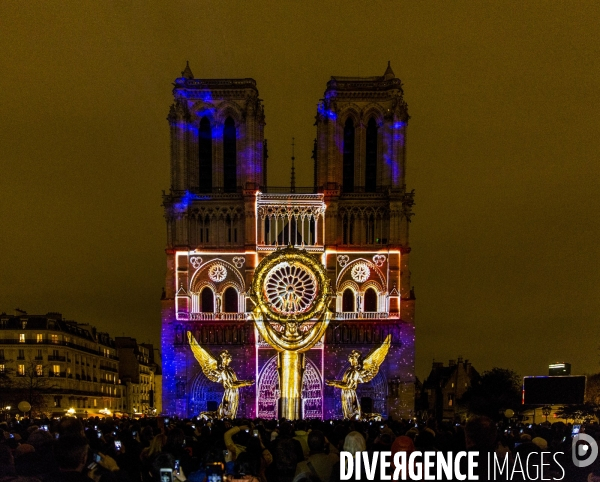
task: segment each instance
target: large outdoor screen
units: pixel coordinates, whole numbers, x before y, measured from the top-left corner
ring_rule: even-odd
[[[523,400],[523,404],[542,405],[571,404],[580,404],[584,403],[585,388],[586,380],[586,376],[544,376],[542,377],[525,377],[523,384],[524,393]]]

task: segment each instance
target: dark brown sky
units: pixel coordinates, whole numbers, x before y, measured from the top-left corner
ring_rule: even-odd
[[[433,358],[469,357],[480,371],[496,366],[515,368],[520,374],[544,374],[549,361],[571,361],[576,373],[599,371],[600,331],[600,168],[600,86],[600,2],[313,2],[183,2],[158,0],[118,2],[0,2],[0,263],[0,312],[20,307],[31,313],[61,311],[69,318],[92,323],[114,335],[124,334],[158,343],[160,322],[159,299],[164,280],[165,225],[161,208],[161,190],[168,188],[169,139],[166,118],[171,100],[171,84],[189,58],[195,77],[255,77],[266,111],[270,185],[288,183],[290,138],[295,135],[299,162],[298,185],[311,183],[310,159],[316,106],[331,75],[383,75],[388,59],[403,82],[411,118],[408,134],[408,183],[417,193],[412,229],[412,272],[417,298],[417,374],[424,376]]]

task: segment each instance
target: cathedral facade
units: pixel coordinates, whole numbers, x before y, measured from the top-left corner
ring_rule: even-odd
[[[173,86],[174,101],[168,116],[171,139],[171,187],[162,197],[167,225],[167,274],[162,306],[163,412],[187,417],[216,409],[224,389],[204,376],[190,349],[186,333],[190,330],[200,345],[216,355],[222,350],[229,350],[238,379],[255,379],[255,386],[240,389],[239,417],[277,418],[280,395],[276,353],[258,334],[250,316],[254,305],[248,295],[257,264],[272,252],[290,245],[318,256],[327,272],[333,293],[328,306],[333,315],[323,339],[306,353],[302,387],[302,418],[342,418],[340,390],[325,385],[325,380],[339,379],[349,365],[348,356],[353,349],[365,355],[391,335],[391,348],[376,378],[358,387],[357,394],[365,411],[396,417],[410,417],[414,403],[414,296],[411,289],[409,265],[409,231],[414,193],[405,187],[407,112],[401,83],[389,66],[382,77],[331,77],[316,113],[317,130],[314,151],[314,186],[270,189],[267,183],[267,151],[264,136],[265,114],[254,79],[196,79],[188,66]]]

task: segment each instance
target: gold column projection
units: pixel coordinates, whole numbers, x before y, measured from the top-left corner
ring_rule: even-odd
[[[281,397],[279,416],[291,420],[301,418],[301,402],[302,380],[305,363],[305,353],[321,340],[331,318],[331,313],[328,308],[331,294],[331,288],[329,280],[319,258],[305,251],[290,246],[276,251],[265,257],[257,266],[250,295],[255,305],[253,316],[256,328],[264,340],[278,352],[278,372]]]

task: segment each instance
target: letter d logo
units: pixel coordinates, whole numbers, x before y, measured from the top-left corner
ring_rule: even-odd
[[[581,468],[591,465],[596,459],[598,455],[598,446],[595,440],[587,434],[580,433],[572,440],[572,460],[574,465]],[[576,445],[579,440],[587,443],[591,449],[589,456],[582,460],[578,457],[584,457],[588,452],[588,445]]]

